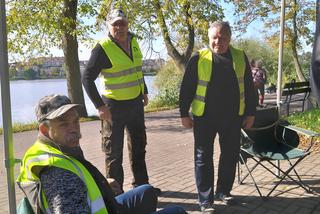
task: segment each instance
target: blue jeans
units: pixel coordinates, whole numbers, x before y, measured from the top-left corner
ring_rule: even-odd
[[[125,213],[136,214],[148,214],[152,213],[161,214],[184,214],[186,213],[183,208],[182,208],[178,206],[172,206],[161,210],[156,212],[157,204],[157,192],[151,185],[147,184],[145,184],[137,187],[131,190],[120,195],[115,198],[118,203],[122,208],[122,209]]]
[[[236,165],[238,161],[240,149],[240,134],[242,118],[237,116],[233,119],[219,121],[200,117],[194,117],[194,132],[195,148],[194,153],[196,186],[197,186],[199,205],[208,204],[212,204],[214,200],[214,178],[213,155],[214,153],[213,148],[213,144],[216,134],[219,133],[219,141],[221,153],[219,160],[216,193],[230,194],[234,182],[236,169]]]

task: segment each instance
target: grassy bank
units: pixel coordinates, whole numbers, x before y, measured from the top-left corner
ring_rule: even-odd
[[[169,110],[177,108],[179,106],[173,105],[175,106],[168,106],[152,107],[146,107],[145,109],[145,113],[155,112]]]
[[[288,121],[292,124],[296,126],[297,126],[320,133],[320,109],[314,109],[298,113],[294,113],[288,117]]]
[[[291,124],[305,129],[314,131],[315,132],[320,133],[320,109],[313,109],[305,112],[291,114],[287,119]],[[300,140],[300,144],[299,147],[304,148],[308,148],[309,145],[310,147],[310,138],[309,138],[305,136],[301,136]],[[312,151],[316,152],[320,152],[320,137],[319,137],[315,139],[317,143],[313,144]]]

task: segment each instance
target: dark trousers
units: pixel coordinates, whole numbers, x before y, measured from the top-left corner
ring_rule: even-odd
[[[132,106],[125,106],[117,107],[111,106],[110,109],[112,116],[112,124],[105,121],[102,122],[102,128],[101,132],[102,136],[102,149],[105,153],[106,175],[107,178],[113,178],[123,187],[124,175],[122,164],[123,160],[124,129],[126,129],[128,137],[128,145],[130,165],[133,173],[133,178],[132,185],[137,186],[148,183],[148,177],[145,159],[146,150],[145,149],[147,144],[145,127],[143,103],[142,102]]]
[[[117,202],[121,207],[124,213],[133,214],[148,214],[152,213],[161,214],[184,214],[186,213],[183,208],[182,208],[178,206],[171,206],[163,209],[157,212],[155,212],[157,207],[157,191],[150,185],[146,184],[133,189],[127,192],[120,195],[115,198]]]
[[[194,133],[195,147],[194,151],[195,169],[195,176],[199,202],[200,204],[213,203],[214,179],[213,156],[213,147],[214,139],[217,133],[219,134],[219,141],[221,152],[218,168],[218,177],[216,191],[220,193],[229,194],[232,188],[235,177],[236,165],[239,158],[240,144],[240,133],[242,118],[237,116],[233,119],[216,121],[203,117],[194,117]]]

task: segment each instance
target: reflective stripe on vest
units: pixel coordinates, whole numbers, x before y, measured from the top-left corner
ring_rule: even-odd
[[[210,49],[203,49],[199,51],[198,70],[198,82],[195,96],[192,103],[192,113],[197,116],[202,116],[204,112],[207,89],[208,82],[210,81],[212,73],[212,64],[213,58],[212,53]],[[243,51],[239,49],[236,49],[231,46],[230,45],[230,49],[233,61],[233,67],[235,71],[238,81],[240,98],[239,103],[239,115],[243,115],[245,107],[244,84],[245,60]]]
[[[28,149],[23,160],[23,165],[22,165],[20,174],[17,180],[21,187],[25,187],[29,184],[33,182],[40,182],[39,175],[32,171],[33,167],[38,167],[53,166],[67,170],[71,171],[78,176],[83,181],[87,188],[87,201],[92,213],[99,214],[104,214],[108,213],[103,198],[99,189],[93,178],[90,173],[80,162],[73,158],[65,155],[58,150],[52,147],[41,142],[37,141],[33,146]],[[41,193],[42,197],[39,197],[41,209],[47,213],[51,213],[50,212],[47,201],[43,191]],[[41,172],[37,169],[37,173]]]
[[[117,100],[124,100],[133,99],[140,95],[139,94],[144,93],[144,86],[142,68],[142,54],[138,44],[134,36],[131,41],[132,59],[118,46],[109,38],[100,41],[99,43],[108,57],[113,67],[106,69],[102,69],[101,74],[103,75],[105,88],[103,95],[109,98]]]
[[[135,86],[139,86],[142,82],[143,85],[143,79],[139,79],[131,82],[123,83],[115,84],[107,86],[105,87],[110,90],[114,90],[118,89],[127,88]]]
[[[127,75],[134,74],[136,72],[142,71],[142,66],[138,66],[138,67],[131,68],[126,70],[120,71],[116,73],[107,73],[105,72],[101,74],[106,78],[119,77]]]

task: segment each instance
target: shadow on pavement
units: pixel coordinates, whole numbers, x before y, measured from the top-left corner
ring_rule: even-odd
[[[235,199],[237,200],[237,204],[232,206],[227,206],[219,202],[215,202],[214,206],[218,214],[219,213],[280,213],[312,213],[319,213],[320,206],[319,205],[316,198],[312,197],[299,197],[299,195],[294,196],[290,198],[278,196],[274,197],[270,197],[265,200],[258,196],[242,196],[234,195]],[[159,199],[164,198],[168,202],[164,202],[160,201],[158,204],[158,208],[163,208],[172,205],[178,205],[182,207],[189,213],[200,213],[199,207],[197,203],[192,203],[193,200],[197,202],[197,194],[188,192],[177,192],[165,191],[161,194]],[[169,202],[169,198],[172,198],[172,202]],[[304,210],[304,212],[297,211],[299,210]]]

